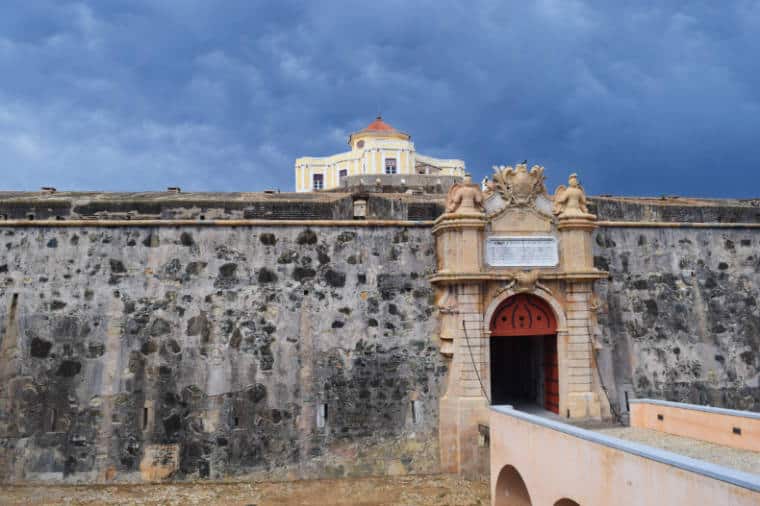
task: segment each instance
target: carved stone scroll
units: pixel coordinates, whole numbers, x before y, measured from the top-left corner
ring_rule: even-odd
[[[528,271],[519,271],[513,274],[511,280],[503,287],[496,291],[494,297],[498,296],[502,293],[509,291],[513,291],[517,293],[531,293],[537,290],[542,290],[548,294],[552,293],[550,289],[541,283],[539,281],[541,272],[537,269],[535,269]]]

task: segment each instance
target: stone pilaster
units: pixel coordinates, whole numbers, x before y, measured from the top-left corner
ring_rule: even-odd
[[[447,212],[437,220],[433,230],[437,244],[439,274],[445,273],[454,276],[454,281],[438,287],[441,317],[441,334],[442,354],[450,357],[447,389],[440,402],[439,435],[442,471],[473,477],[486,475],[488,463],[488,448],[480,434],[480,427],[487,425],[488,415],[488,403],[484,391],[486,387],[484,371],[487,367],[488,341],[484,336],[482,318],[483,305],[481,282],[466,281],[468,275],[480,273],[483,267],[482,232],[486,223],[480,205],[482,199],[479,188],[466,180],[464,184],[453,186],[447,198]]]
[[[456,353],[462,355],[463,359],[459,373],[459,378],[458,382],[460,395],[464,397],[485,397],[481,384],[484,371],[487,367],[488,341],[483,335],[481,292],[480,285],[468,284],[459,286],[459,303],[460,319],[465,324],[460,326],[457,340]]]
[[[440,403],[440,420],[439,431],[441,450],[441,463],[444,472],[456,473],[473,478],[483,475],[487,470],[487,447],[481,437],[480,428],[487,425],[488,415],[488,403],[484,390],[487,391],[488,341],[483,329],[482,316],[481,288],[479,284],[460,284],[453,287],[456,292],[458,309],[457,318],[458,324],[454,334],[453,345],[454,351],[450,364],[447,390]]]
[[[589,331],[590,311],[589,305],[591,294],[591,284],[587,282],[569,283],[567,297],[567,343],[565,353],[561,355],[560,361],[563,362],[567,380],[567,398],[565,415],[569,414],[569,418],[601,418],[600,406],[598,393],[594,392],[592,384],[593,372],[593,362],[591,336]]]
[[[564,411],[563,415],[572,418],[601,418],[599,394],[595,390],[593,382],[594,372],[593,350],[590,331],[591,325],[591,313],[592,281],[584,280],[567,282],[566,301],[567,335],[565,339],[566,348],[560,356],[560,374],[565,376],[565,401],[561,407]],[[595,271],[591,246],[591,234],[596,227],[596,217],[583,211],[577,211],[564,217],[560,215],[558,226],[560,241],[562,270],[570,276],[587,275]]]

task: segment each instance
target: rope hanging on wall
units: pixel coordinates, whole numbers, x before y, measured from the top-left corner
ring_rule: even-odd
[[[492,404],[482,382],[479,372],[479,370],[475,362],[466,328],[465,320],[463,318],[462,323],[464,334],[472,363],[474,369],[482,392],[484,396],[487,400],[489,405]]]

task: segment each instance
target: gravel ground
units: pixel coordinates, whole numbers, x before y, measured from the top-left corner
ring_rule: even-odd
[[[599,432],[611,436],[648,445],[689,457],[746,472],[760,474],[760,452],[741,450],[697,440],[664,433],[647,429],[626,427],[597,430]]]
[[[486,506],[490,504],[488,483],[467,481],[451,475],[301,481],[277,483],[256,483],[246,482],[224,483],[205,482],[135,485],[49,486],[1,486],[0,491],[0,504],[5,506],[30,505],[113,505],[117,504],[146,505],[267,506],[350,506],[378,506],[382,505],[417,506],[447,505],[454,506]]]

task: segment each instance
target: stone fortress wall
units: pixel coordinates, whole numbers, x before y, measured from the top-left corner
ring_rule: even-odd
[[[598,316],[601,345],[599,364],[611,398],[624,410],[626,390],[630,397],[647,397],[747,410],[760,411],[760,247],[760,201],[595,198],[592,208],[606,223],[595,232],[594,249],[596,267],[610,272],[610,279],[597,282],[596,289],[601,302]]]
[[[0,193],[0,247],[0,481],[64,480],[90,482],[140,479],[251,476],[288,479],[379,474],[430,473],[439,470],[438,405],[448,369],[439,349],[433,291],[426,277],[437,268],[431,221],[443,211],[443,195],[375,194],[34,194]],[[595,266],[610,272],[610,280],[598,282],[598,366],[613,407],[624,411],[626,394],[760,411],[760,309],[760,209],[753,202],[596,198],[590,206],[602,225],[595,233]],[[367,201],[366,220],[353,220],[353,203],[359,198]]]

